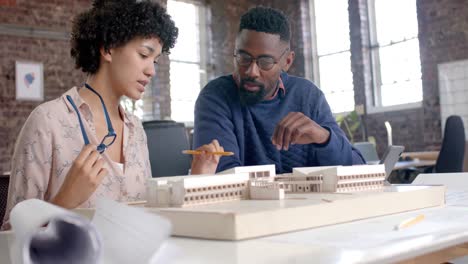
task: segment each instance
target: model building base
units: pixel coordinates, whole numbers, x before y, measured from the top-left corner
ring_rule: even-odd
[[[177,236],[221,240],[240,240],[289,232],[346,222],[431,207],[443,206],[445,202],[445,186],[430,186],[395,185],[386,186],[382,189],[368,192],[346,193],[286,193],[284,200],[237,200],[178,208],[169,207],[164,208],[142,207],[149,211],[167,217],[173,225],[172,235]],[[91,219],[94,213],[94,209],[75,209],[76,212]]]
[[[223,240],[240,240],[300,230],[362,219],[424,208],[444,205],[445,186],[414,186],[392,185],[376,191],[353,193],[295,193],[286,194],[284,200],[239,200],[177,208],[146,208],[150,211],[167,217],[173,223],[173,235],[178,236]]]

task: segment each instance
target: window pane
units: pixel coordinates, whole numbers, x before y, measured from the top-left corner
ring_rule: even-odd
[[[413,38],[418,36],[418,28],[416,6],[416,0],[375,0],[375,7],[377,38],[380,45],[384,45],[391,42],[400,41],[406,38],[407,39]]]
[[[419,80],[409,80],[392,84],[386,85],[382,85],[382,105],[385,106],[397,105],[402,104],[420,102],[422,99],[422,86],[420,78]]]
[[[167,1],[167,8],[169,14],[170,14],[179,30],[177,41],[174,48],[171,50],[170,59],[174,60],[192,62],[200,62],[200,58],[199,56],[200,52],[199,25],[198,6],[189,3],[174,1]]]
[[[199,16],[201,6],[194,4],[181,1],[168,0],[168,11],[179,30],[179,35],[175,47],[171,50],[170,59],[170,85],[171,107],[171,119],[181,122],[194,121],[194,104],[201,88],[201,70],[200,45],[200,26],[203,18]]]
[[[413,79],[421,79],[421,71],[419,51],[419,42],[417,38],[412,40],[408,41],[385,47],[379,49],[379,53],[381,66],[381,78],[383,84],[390,84],[401,81]]]
[[[422,101],[421,71],[419,51],[419,42],[417,38],[412,40],[385,47],[379,49],[381,75],[382,87],[381,85],[382,99],[383,106],[402,104]]]
[[[195,101],[193,100],[186,101],[178,100],[172,100],[171,103],[171,119],[176,121],[179,122],[193,122],[194,120],[194,111]]]
[[[176,62],[171,62],[170,68],[171,102],[171,119],[178,121],[193,121],[194,109],[194,104],[200,90],[200,68],[198,64],[191,64]]]
[[[350,52],[346,52],[327,56],[319,57],[320,73],[320,88],[324,93],[333,113],[345,112],[354,110],[354,95],[353,84],[350,60]]]
[[[142,100],[135,101],[127,97],[122,97],[120,101],[120,104],[125,110],[126,111],[131,113],[138,117],[139,119],[143,119],[143,114],[144,116],[143,109]]]
[[[345,51],[350,49],[349,30],[348,0],[336,0],[332,1],[328,0],[315,0],[316,34],[317,32],[317,44],[318,56],[341,51]]]

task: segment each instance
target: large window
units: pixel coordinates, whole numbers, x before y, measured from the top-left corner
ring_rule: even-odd
[[[313,37],[312,36],[313,47],[313,55],[314,81],[324,93],[333,113],[345,112],[354,110],[354,93],[351,66],[350,40],[349,27],[348,0],[337,0],[333,1],[327,0],[310,0]]]
[[[369,0],[369,15],[371,38],[371,53],[373,61],[373,71],[374,79],[373,100],[370,110],[386,109],[390,107],[414,107],[419,106],[422,99],[422,91],[421,72],[416,5],[416,0]]]
[[[191,2],[167,0],[167,9],[179,30],[179,36],[175,47],[171,50],[170,59],[170,85],[171,107],[171,119],[182,122],[193,122],[194,118],[194,104],[201,88],[205,85],[207,80],[206,67],[206,31],[205,8],[201,5],[195,2]]]

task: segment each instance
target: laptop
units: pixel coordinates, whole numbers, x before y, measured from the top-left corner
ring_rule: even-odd
[[[385,167],[386,179],[387,180],[391,173],[400,156],[404,150],[404,146],[389,146],[385,152],[382,158],[379,163],[380,164],[384,164]]]

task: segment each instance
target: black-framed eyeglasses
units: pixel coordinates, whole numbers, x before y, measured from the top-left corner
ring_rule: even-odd
[[[282,52],[282,53],[278,59],[278,60],[270,56],[260,56],[256,58],[244,52],[240,51],[239,51],[233,55],[235,57],[238,64],[243,67],[249,67],[253,61],[255,61],[257,65],[261,70],[268,71],[272,69],[279,61],[289,49],[289,47]]]
[[[86,83],[85,82],[85,87],[90,90],[98,96],[102,104],[105,117],[106,117],[106,121],[108,129],[108,134],[102,139],[100,144],[97,147],[97,151],[102,154],[105,150],[115,142],[117,135],[114,130],[104,102],[102,98],[99,93]],[[77,114],[83,138],[85,145],[87,145],[90,143],[82,121],[80,113],[76,105],[69,94],[66,97],[76,112]]]

